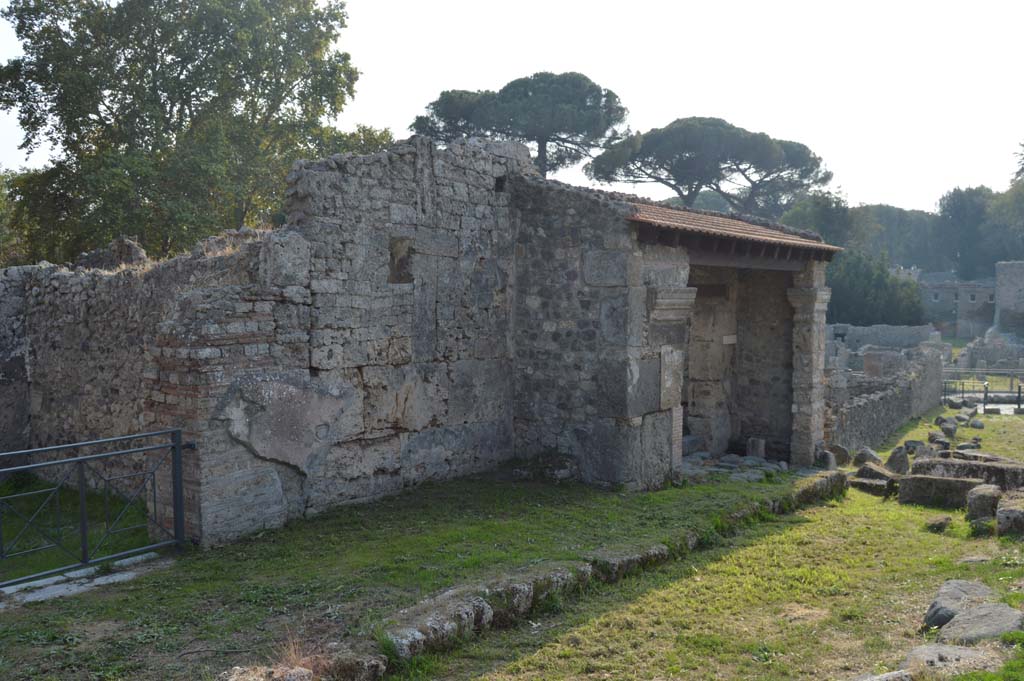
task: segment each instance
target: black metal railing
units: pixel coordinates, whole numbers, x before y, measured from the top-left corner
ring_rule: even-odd
[[[181,429],[172,429],[26,450],[0,453],[0,531],[0,587],[10,586],[77,568],[120,559],[166,547],[184,547],[186,539],[185,532],[182,452],[195,446],[183,442]],[[66,556],[63,561],[52,555],[30,562],[31,557],[46,551]]]

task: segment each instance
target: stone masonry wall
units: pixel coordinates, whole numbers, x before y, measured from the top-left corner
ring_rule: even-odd
[[[769,456],[788,460],[792,423],[793,388],[792,334],[793,330],[792,309],[785,293],[792,284],[792,276],[785,272],[740,270],[738,282],[736,368],[732,407],[739,436],[764,438]],[[732,444],[736,451],[744,451],[746,441],[736,441]]]
[[[930,324],[915,326],[876,325],[866,326],[855,326],[847,324],[830,324],[828,328],[829,340],[842,336],[845,346],[852,352],[858,351],[862,346],[869,345],[897,348],[911,348],[932,339],[936,331]]]
[[[685,289],[689,269],[685,250],[636,242],[626,218],[630,206],[602,194],[524,177],[514,183],[517,233],[516,248],[514,340],[516,361],[515,410],[516,449],[521,456],[563,455],[577,460],[584,481],[642,489],[660,486],[671,472],[673,437],[673,409],[681,406],[686,325],[673,312],[691,301]]]
[[[909,420],[920,416],[940,404],[942,393],[942,362],[940,352],[931,349],[909,350],[903,369],[895,375],[879,378],[852,376],[844,382],[837,381],[829,387],[828,404],[832,423],[830,441],[850,448],[878,446]]]
[[[29,446],[29,399],[27,365],[28,345],[25,326],[26,292],[25,279],[34,268],[28,267],[15,267],[0,270],[0,357],[0,452],[19,450]],[[22,462],[0,460],[0,468]]]

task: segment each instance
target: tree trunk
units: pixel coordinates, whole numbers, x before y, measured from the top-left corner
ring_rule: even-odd
[[[537,153],[536,164],[542,177],[546,178],[548,170],[547,144],[547,140],[537,140]]]

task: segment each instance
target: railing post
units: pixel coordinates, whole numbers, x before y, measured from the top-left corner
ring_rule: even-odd
[[[182,435],[181,430],[176,430],[171,434],[173,447],[172,452],[172,485],[174,538],[180,551],[185,545],[185,528],[183,484],[182,441]]]
[[[85,564],[89,563],[88,517],[87,492],[87,487],[85,465],[84,461],[78,461],[77,466],[77,476],[79,495],[79,524],[81,555],[81,563]]]
[[[1022,387],[1018,382],[1017,391],[1017,409],[1021,409],[1022,401]]]
[[[988,399],[989,387],[987,383],[984,384],[983,405],[983,412],[987,405]]]

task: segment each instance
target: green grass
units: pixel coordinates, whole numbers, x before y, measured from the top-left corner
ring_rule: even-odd
[[[5,548],[11,554],[49,545],[53,539],[65,547],[67,551],[52,547],[0,561],[0,582],[78,563],[80,554],[79,495],[77,490],[63,487],[55,491],[53,484],[23,474],[14,476],[0,483],[0,497],[20,495],[6,500],[0,518]],[[146,527],[121,531],[146,522],[146,510],[141,502],[131,503],[118,521],[118,516],[126,505],[124,499],[95,492],[86,494],[89,543],[93,560],[150,544]],[[31,525],[26,521],[35,515]],[[106,535],[111,526],[115,532]]]
[[[219,549],[189,554],[167,570],[154,572],[139,579],[57,602],[33,604],[4,612],[0,619],[0,679],[128,679],[203,678],[236,664],[263,662],[279,657],[290,639],[329,642],[348,632],[368,635],[382,617],[438,590],[546,560],[577,560],[599,547],[678,539],[686,530],[710,536],[725,515],[759,500],[786,496],[792,483],[783,475],[778,481],[755,484],[722,482],[639,494],[604,492],[583,486],[479,479],[426,486],[372,505],[347,507]]]
[[[1016,545],[969,538],[966,523],[959,518],[945,534],[928,533],[923,526],[934,510],[896,504],[852,490],[848,500],[757,525],[716,547],[609,587],[596,586],[583,598],[567,602],[557,614],[532,618],[527,625],[488,635],[447,654],[425,656],[398,678],[493,679],[801,679],[846,678],[895,669],[907,651],[929,638],[919,630],[926,607],[940,584],[948,578],[980,579],[1008,597],[1010,585],[1024,576],[1024,559]],[[980,553],[996,557],[991,563],[957,563],[961,557]]]
[[[979,415],[978,417],[985,425],[985,429],[975,429],[961,426],[953,440],[953,444],[970,441],[971,437],[978,436],[982,438],[982,451],[1012,459],[1024,461],[1024,417],[1011,415]],[[920,418],[911,421],[899,431],[891,436],[879,449],[880,456],[886,458],[889,451],[907,439],[927,441],[928,432],[940,430],[932,423],[938,415],[952,416],[960,410],[937,408]]]

